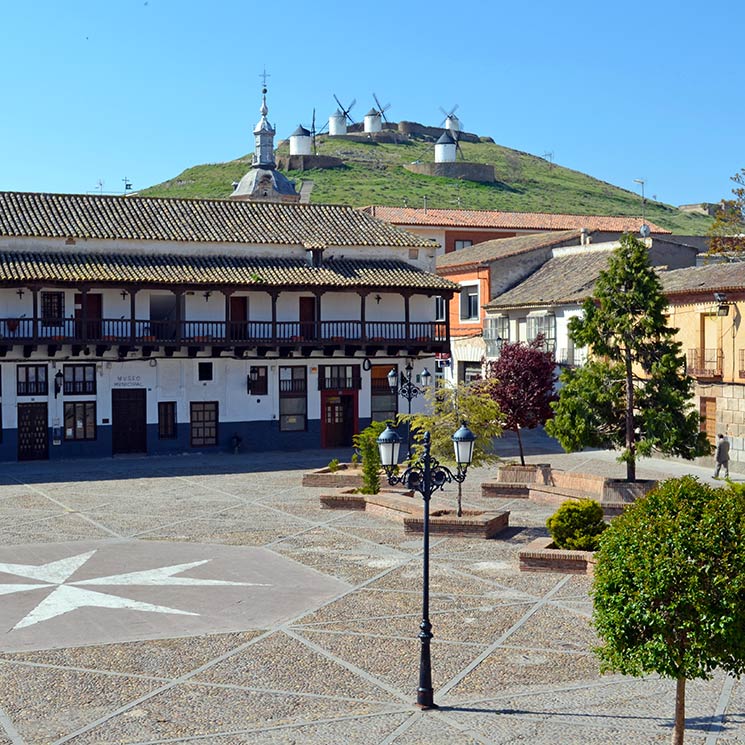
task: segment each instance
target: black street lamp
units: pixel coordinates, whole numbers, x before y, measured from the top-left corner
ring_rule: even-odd
[[[412,380],[413,367],[410,361],[405,365],[405,373],[399,373],[396,367],[392,368],[387,375],[389,386],[393,394],[401,395],[407,402],[407,414],[411,416],[411,401],[419,395],[424,393],[424,389],[428,387],[431,381],[432,375],[425,367],[420,376],[423,388],[418,387]],[[410,435],[411,425],[407,422],[407,458],[411,461],[411,440]]]
[[[377,440],[382,465],[390,485],[403,484],[406,488],[420,493],[423,498],[423,564],[422,619],[418,636],[421,643],[418,690],[416,705],[422,709],[438,708],[433,699],[430,646],[432,635],[432,625],[429,619],[429,505],[432,494],[452,481],[461,483],[465,480],[467,469],[472,460],[474,444],[477,436],[464,424],[452,435],[457,469],[455,473],[438,462],[430,453],[430,432],[425,432],[423,440],[423,453],[421,459],[415,462],[409,461],[409,465],[400,476],[396,475],[401,438],[389,424]]]

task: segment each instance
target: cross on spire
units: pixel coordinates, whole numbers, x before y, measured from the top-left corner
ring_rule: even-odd
[[[271,75],[267,73],[265,67],[264,68],[263,72],[258,77],[262,78],[263,90],[264,94],[266,91],[266,84],[267,78],[271,76]]]

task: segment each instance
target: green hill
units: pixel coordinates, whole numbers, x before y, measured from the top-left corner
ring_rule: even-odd
[[[354,206],[379,205],[422,207],[426,198],[428,207],[630,216],[641,216],[641,200],[637,194],[526,153],[509,149],[487,141],[460,144],[466,161],[492,164],[495,168],[497,183],[483,184],[462,180],[416,175],[404,169],[402,165],[416,161],[433,161],[433,142],[417,139],[405,140],[400,144],[362,142],[319,136],[317,140],[317,154],[334,156],[343,160],[345,165],[340,168],[286,173],[296,181],[311,180],[314,184],[310,199],[312,203],[350,204]],[[188,169],[175,178],[140,191],[143,196],[218,198],[230,196],[232,182],[240,180],[251,165],[250,155],[226,163],[198,165]],[[647,201],[646,219],[680,234],[705,234],[711,221],[708,217],[684,212],[664,203]],[[288,155],[288,147],[284,143],[277,151],[277,155]]]

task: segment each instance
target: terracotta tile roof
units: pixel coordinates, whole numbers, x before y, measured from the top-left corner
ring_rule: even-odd
[[[351,207],[326,205],[264,203],[227,200],[177,199],[91,195],[53,194],[21,192],[0,192],[0,236],[56,238],[82,238],[253,244],[301,245],[308,243],[330,246],[372,246],[431,247],[432,243]]]
[[[606,268],[612,252],[608,250],[599,250],[555,257],[549,260],[525,280],[510,290],[493,299],[486,307],[492,310],[520,306],[541,306],[565,303],[581,303],[591,295],[600,272]]]
[[[212,286],[219,285],[291,288],[366,288],[382,290],[412,289],[452,292],[458,285],[399,260],[375,260],[333,259],[316,268],[310,266],[303,258],[212,256],[71,253],[53,252],[48,253],[0,252],[0,284],[24,282],[46,282],[52,284],[94,283],[98,285],[112,284],[118,286],[126,284],[159,285],[185,285]]]
[[[478,228],[540,230],[567,230],[585,228],[592,230],[611,232],[638,232],[643,222],[640,218],[590,215],[577,215],[479,210],[461,210],[405,208],[382,206],[371,206],[364,209],[373,215],[396,225],[409,226],[469,227]],[[670,231],[647,221],[652,233],[669,234]]]
[[[699,293],[711,295],[714,291],[745,291],[745,261],[711,264],[703,266],[683,268],[661,273],[660,278],[665,294],[670,296],[679,293]]]
[[[574,245],[580,244],[581,230],[573,230],[544,233],[537,233],[508,238],[495,239],[483,242],[463,249],[438,256],[436,262],[438,272],[468,266],[483,265],[493,261],[543,248],[548,248],[559,244]]]

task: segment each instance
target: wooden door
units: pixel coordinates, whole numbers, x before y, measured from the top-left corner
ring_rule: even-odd
[[[145,389],[114,389],[112,393],[112,454],[135,453],[147,453],[146,408],[146,399],[147,393]]]
[[[352,445],[352,439],[356,426],[356,401],[357,395],[353,394],[327,395],[323,396],[323,419],[322,446],[331,448],[340,447],[347,447]]]
[[[49,456],[48,445],[48,415],[46,403],[26,403],[18,405],[18,461],[47,460]]]
[[[248,337],[247,331],[248,311],[248,297],[244,296],[230,296],[229,303],[229,318],[230,338],[237,340],[246,340]]]
[[[299,300],[299,309],[300,337],[304,340],[310,340],[314,339],[316,335],[315,331],[316,321],[316,297],[301,297]]]
[[[700,413],[702,418],[701,425],[701,431],[705,432],[708,440],[713,445],[715,444],[717,431],[716,422],[716,398],[712,397],[701,397],[700,402]]]
[[[87,293],[86,301],[87,305],[87,311],[86,315],[88,320],[85,329],[85,338],[92,340],[100,340],[102,336],[102,294],[98,293]],[[83,310],[83,294],[79,293],[74,295],[76,330],[78,338],[83,338],[83,331],[82,320],[84,315]]]

